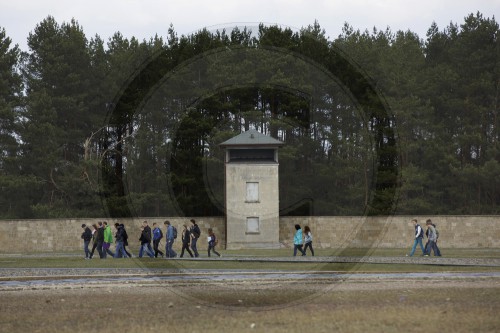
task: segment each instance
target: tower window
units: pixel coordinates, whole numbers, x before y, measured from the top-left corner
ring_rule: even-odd
[[[247,217],[247,228],[246,233],[249,234],[256,234],[260,233],[260,228],[259,217]]]
[[[257,182],[247,182],[246,185],[246,202],[259,202],[259,183]]]
[[[276,162],[275,157],[275,149],[229,149],[229,162]]]

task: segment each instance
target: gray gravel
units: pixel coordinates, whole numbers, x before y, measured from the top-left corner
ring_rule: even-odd
[[[334,257],[232,257],[191,259],[187,258],[168,259],[180,264],[183,261],[223,261],[246,262],[258,262],[267,263],[271,262],[282,263],[305,262],[313,262],[318,264],[337,263],[359,263],[382,264],[416,264],[429,265],[454,266],[500,267],[500,259],[474,258],[419,257],[418,257]],[[0,268],[0,279],[7,280],[19,278],[23,277],[28,278],[59,278],[77,276],[93,276],[97,277],[110,276],[126,276],[130,277],[137,276],[152,276],[170,274],[212,274],[213,270],[191,270],[170,268],[160,269],[153,269],[138,267],[136,268]],[[244,270],[257,273],[262,272],[262,273],[269,272],[268,270]],[[229,270],[232,272],[239,270]]]

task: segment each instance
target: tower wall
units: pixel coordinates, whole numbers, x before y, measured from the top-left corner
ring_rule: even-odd
[[[279,248],[279,188],[278,163],[226,163],[226,201],[227,223],[227,249],[253,248]]]

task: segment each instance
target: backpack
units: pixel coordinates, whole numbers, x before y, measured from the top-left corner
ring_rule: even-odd
[[[433,225],[435,230],[436,236],[436,241],[439,237],[439,232],[436,227],[437,226]]]
[[[201,232],[198,226],[196,224],[193,228],[192,233],[193,234],[195,238],[199,238],[201,234]]]
[[[175,240],[177,237],[177,230],[175,226],[172,226],[173,230],[173,236]]]
[[[418,236],[416,237],[420,238],[424,238],[424,231],[422,227],[420,227],[420,232]]]
[[[84,241],[88,241],[92,240],[93,236],[91,231],[87,226],[84,231],[81,237]]]

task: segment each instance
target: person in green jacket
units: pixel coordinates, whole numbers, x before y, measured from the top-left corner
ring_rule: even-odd
[[[103,258],[107,258],[106,257],[108,253],[111,257],[114,257],[114,253],[110,250],[110,247],[113,242],[113,237],[111,229],[107,222],[103,222],[104,226],[104,234],[103,253]]]
[[[297,254],[297,250],[298,250],[302,253],[302,257],[306,255],[304,250],[302,249],[303,243],[303,235],[302,230],[299,224],[296,224],[295,226],[296,232],[294,236],[294,252],[293,256],[296,256]]]

